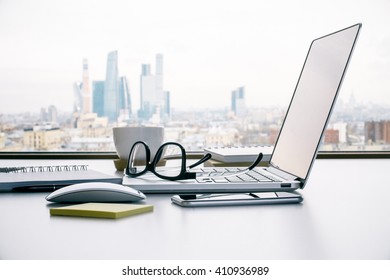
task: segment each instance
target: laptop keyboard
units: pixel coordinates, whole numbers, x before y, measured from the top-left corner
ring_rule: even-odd
[[[201,168],[196,170],[197,176],[196,180],[200,183],[246,183],[269,182],[281,182],[281,180],[267,173],[262,169],[253,169],[244,173],[239,173],[244,169],[236,168],[211,168]],[[237,176],[233,174],[238,173]]]

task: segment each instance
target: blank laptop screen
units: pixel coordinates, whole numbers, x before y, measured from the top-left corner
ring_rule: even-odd
[[[306,178],[310,170],[312,162],[315,158],[322,134],[325,128],[338,92],[361,25],[359,24],[348,28],[314,40],[311,45],[302,70],[292,99],[271,159],[271,164],[276,167],[301,178]]]

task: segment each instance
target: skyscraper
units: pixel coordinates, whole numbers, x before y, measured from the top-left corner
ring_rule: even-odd
[[[113,51],[108,54],[107,60],[106,77],[104,88],[104,116],[108,117],[109,121],[116,121],[118,116],[119,108],[119,85],[118,62],[118,55],[117,51]]]
[[[163,93],[163,58],[162,54],[157,54],[156,57],[156,71],[155,75],[156,83],[155,82],[156,90],[156,105],[159,105],[160,103],[160,107],[163,103],[164,96]]]
[[[82,110],[82,97],[81,93],[82,83],[80,82],[77,82],[73,83],[74,104],[73,109],[73,113],[80,115],[80,114]]]
[[[240,117],[244,115],[246,113],[245,96],[245,89],[244,87],[240,87],[233,91],[232,90],[231,99],[231,108],[235,115]]]
[[[164,91],[164,110],[163,112],[165,116],[169,118],[171,116],[170,99],[170,92],[168,91]]]
[[[151,68],[150,64],[144,64],[141,66],[140,87],[140,105],[139,118],[148,120],[151,117],[155,110],[154,106],[156,98],[155,99],[156,91],[156,81],[155,77],[151,73]]]
[[[131,105],[130,92],[127,78],[125,76],[121,76],[119,82],[119,110],[118,114],[122,120],[130,119],[129,118],[132,112],[131,107]]]
[[[93,103],[93,112],[97,114],[98,117],[103,117],[104,115],[104,89],[105,81],[93,81],[92,83]]]
[[[163,86],[163,54],[156,54],[156,67],[155,76],[151,72],[151,68],[150,64],[143,64],[142,66],[140,80],[140,88],[141,102],[140,106],[139,117],[145,120],[150,120],[153,115],[158,114],[160,118],[166,116],[168,111],[167,105],[169,105],[169,94],[164,93]]]
[[[48,121],[52,123],[57,123],[58,121],[58,113],[57,109],[54,105],[50,105],[48,108],[48,112],[47,110],[48,116]]]
[[[89,76],[88,61],[87,59],[83,59],[83,65],[82,84],[81,90],[82,102],[82,113],[87,114],[92,112],[92,98],[90,89]]]

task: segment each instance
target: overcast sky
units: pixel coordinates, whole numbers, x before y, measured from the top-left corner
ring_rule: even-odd
[[[366,102],[389,103],[390,87],[390,0],[330,0],[324,1],[302,0],[298,1],[226,0],[222,1],[204,0],[106,0],[0,0],[0,113],[35,111],[53,104],[63,111],[72,111],[73,97],[72,83],[82,80],[82,60],[86,57],[89,61],[91,80],[103,80],[105,76],[107,53],[118,50],[120,75],[126,76],[129,80],[134,110],[139,107],[139,79],[142,63],[150,63],[154,73],[156,52],[164,54],[164,89],[170,91],[172,107],[196,108],[229,107],[231,91],[245,85],[247,104],[260,106],[264,103],[287,105],[290,99],[311,40],[326,34],[359,22],[363,22],[363,28],[341,92],[341,97],[346,99],[353,92],[358,100]]]

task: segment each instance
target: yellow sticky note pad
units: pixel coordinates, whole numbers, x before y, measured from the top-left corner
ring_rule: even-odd
[[[53,208],[50,209],[50,215],[71,216],[87,217],[106,218],[110,218],[114,219],[153,211],[153,206],[151,205],[125,204],[111,203],[83,203],[85,204],[80,204],[68,206]]]

